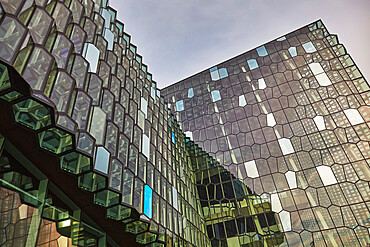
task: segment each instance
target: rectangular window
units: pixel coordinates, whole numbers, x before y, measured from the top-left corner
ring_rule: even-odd
[[[144,188],[144,213],[147,217],[152,218],[153,200],[153,190],[147,185],[145,185]]]

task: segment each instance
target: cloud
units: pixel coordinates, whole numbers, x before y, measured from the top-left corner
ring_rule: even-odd
[[[370,68],[369,51],[367,47],[367,42],[370,38],[369,30],[370,24],[370,16],[367,12],[370,6],[370,2],[365,0],[350,1],[340,0],[313,0],[309,1],[295,0],[249,0],[214,0],[210,1],[192,0],[183,1],[169,0],[111,0],[110,5],[118,11],[118,19],[125,23],[125,29],[132,37],[133,43],[138,46],[138,51],[143,57],[160,88],[192,75],[294,30],[321,18],[330,31],[337,34],[366,76],[370,76],[370,69],[365,72],[365,68]]]

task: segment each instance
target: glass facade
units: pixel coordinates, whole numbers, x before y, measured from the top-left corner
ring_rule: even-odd
[[[170,112],[135,45],[130,42],[130,36],[124,31],[123,24],[116,19],[116,11],[109,7],[106,0],[30,1],[14,1],[0,0],[0,132],[1,136],[0,179],[0,246],[146,246],[150,247],[171,246],[210,246],[203,214],[200,210],[197,190],[187,153],[183,134]]]
[[[162,90],[158,89],[129,35],[106,0],[76,0],[56,1],[0,0],[0,246],[129,246],[170,247],[211,246],[219,247],[286,246],[362,246],[369,242],[369,113],[369,86],[335,35],[331,35],[319,21]]]
[[[277,220],[265,212],[267,223],[263,223],[282,233],[282,243],[276,242],[280,246],[367,246],[370,242],[369,206],[370,154],[369,142],[370,130],[369,126],[370,96],[369,84],[363,77],[353,61],[335,35],[329,33],[320,20],[277,39],[165,88],[161,91],[183,130],[191,136],[196,144],[223,166],[225,171],[230,172],[231,176],[249,189],[249,193],[267,203]],[[230,227],[224,222],[224,226],[207,230],[213,246],[226,246],[213,243],[227,241],[228,246],[244,246],[243,237],[247,235],[242,231],[230,235],[237,235],[240,239],[229,242]],[[210,169],[211,180],[203,183],[211,184],[198,188],[201,205],[212,205],[211,201],[202,201],[206,193],[213,198],[209,191],[216,187],[215,191],[221,193],[219,178],[212,181],[212,173]],[[223,78],[218,73],[217,68],[224,68],[227,72]],[[183,108],[180,112],[174,105],[179,101],[183,102]],[[193,98],[186,97],[190,88],[193,92]],[[205,219],[208,227],[207,215],[213,214],[204,212]],[[203,181],[209,178],[203,174]],[[234,219],[238,224],[238,215]],[[279,223],[280,228],[273,228]]]

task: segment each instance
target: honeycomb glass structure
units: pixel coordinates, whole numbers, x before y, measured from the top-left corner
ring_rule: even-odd
[[[0,246],[113,246],[179,247],[208,246],[216,247],[289,246],[365,246],[369,241],[369,120],[369,86],[337,37],[329,33],[320,20],[182,81],[160,90],[135,46],[107,0],[11,0],[0,0]]]
[[[370,243],[369,206],[370,153],[369,144],[369,113],[370,93],[368,84],[336,35],[330,34],[320,20],[188,78],[167,87],[161,91],[182,128],[198,146],[210,155],[254,194],[270,204],[272,212],[276,214],[284,236],[284,242],[279,246],[366,246]],[[208,236],[221,241],[229,240],[228,234],[216,235],[215,228]],[[224,68],[227,72],[223,78],[217,74],[217,68]],[[230,246],[245,246],[239,236],[239,244],[235,239]],[[181,101],[183,106],[180,112],[176,104]],[[220,186],[218,181],[208,182],[214,186]],[[193,91],[193,97],[187,97],[189,90]],[[206,192],[207,184],[199,196]],[[245,235],[238,231],[237,236]]]

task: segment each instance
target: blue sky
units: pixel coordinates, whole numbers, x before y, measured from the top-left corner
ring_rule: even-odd
[[[174,0],[110,0],[110,5],[118,11],[118,17],[125,25],[125,31],[131,35],[132,41],[138,48],[138,53],[142,55],[144,60],[158,85],[161,88],[181,80],[258,46],[321,18],[329,31],[338,35],[340,40],[345,46],[366,78],[370,79],[370,49],[369,45],[370,37],[370,0],[276,0],[188,0],[184,1]]]

